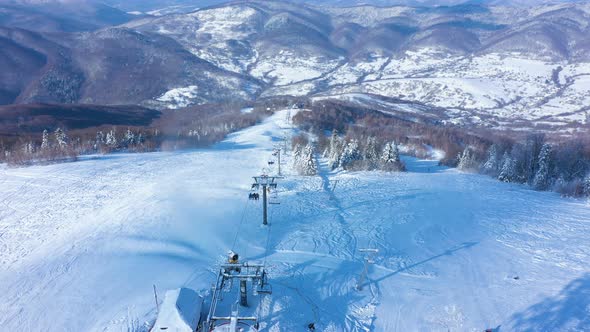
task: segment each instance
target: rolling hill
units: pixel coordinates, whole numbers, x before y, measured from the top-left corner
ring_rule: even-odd
[[[543,4],[528,7],[493,5],[478,3],[432,7],[403,5],[384,7],[361,5],[352,7],[332,6],[315,6],[290,2],[253,0],[218,4],[195,11],[160,16],[142,15],[132,18],[109,14],[110,21],[84,20],[87,11],[71,17],[93,24],[93,28],[86,27],[49,32],[45,28],[28,23],[27,30],[7,24],[0,29],[0,42],[3,46],[0,59],[7,69],[0,76],[0,102],[4,104],[38,102],[105,104],[134,104],[155,108],[178,108],[198,104],[286,95],[340,98],[349,94],[362,94],[401,99],[446,109],[449,119],[456,124],[486,126],[500,129],[508,127],[547,129],[561,128],[565,133],[587,125],[590,99],[590,44],[586,37],[590,32],[590,6],[583,3]]]

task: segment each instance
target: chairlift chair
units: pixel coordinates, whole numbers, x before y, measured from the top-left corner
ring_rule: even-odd
[[[263,270],[262,274],[262,278],[256,290],[257,293],[268,294],[272,294],[272,287],[268,282],[266,271]]]
[[[280,202],[278,200],[278,194],[276,190],[271,192],[271,197],[270,195],[269,201],[268,203],[272,205],[280,205]]]

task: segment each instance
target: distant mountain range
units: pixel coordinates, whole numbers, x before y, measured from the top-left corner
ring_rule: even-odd
[[[126,22],[136,17],[132,15],[101,2],[70,0],[6,0],[0,2],[0,26],[15,27],[36,31],[57,31],[64,32],[91,31],[100,28],[120,24]]]
[[[137,1],[146,8],[131,8],[135,2],[109,0],[108,5],[91,1],[29,1],[5,2],[0,7],[0,104],[40,102],[108,104],[135,104],[155,108],[178,107],[204,103],[282,95],[304,95],[312,97],[357,93],[396,98],[447,108],[454,119],[503,126],[501,119],[518,117],[521,121],[549,121],[551,125],[586,121],[590,96],[587,80],[590,74],[590,5],[586,3],[566,3],[528,7],[491,5],[476,3],[442,6],[390,6],[321,7],[282,1],[239,1],[215,6],[216,1],[198,3],[214,6],[196,11],[159,16],[144,13],[161,5],[186,5],[184,1]],[[351,5],[361,1],[326,1],[322,4]],[[390,1],[371,1],[385,6]],[[129,15],[131,9],[143,12]]]
[[[311,5],[316,6],[330,6],[341,7],[360,6],[367,5],[384,7],[395,6],[431,7],[438,6],[452,6],[462,4],[474,4],[500,6],[514,6],[527,7],[547,4],[570,3],[577,2],[583,4],[584,0],[575,1],[569,0],[283,0],[283,2],[287,2]],[[175,7],[179,9],[186,8],[202,8],[232,2],[224,0],[134,0],[106,0],[102,2],[126,11],[142,11],[144,12],[160,10],[164,8]]]

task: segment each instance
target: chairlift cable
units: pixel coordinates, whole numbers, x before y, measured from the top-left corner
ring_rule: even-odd
[[[240,231],[242,225],[245,218],[245,214],[249,204],[250,200],[248,199],[244,205],[244,208],[241,215],[240,221],[236,230],[236,231],[233,243],[231,249],[233,251],[234,251]]]
[[[266,243],[265,247],[265,251],[266,255],[265,254],[263,264],[266,268],[266,261],[269,254],[270,239],[271,235],[271,230],[272,224],[271,222],[268,226]],[[273,220],[274,213],[274,209],[272,209],[271,212],[271,220]]]

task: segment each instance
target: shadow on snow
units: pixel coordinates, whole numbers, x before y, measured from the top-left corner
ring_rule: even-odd
[[[461,250],[470,248],[479,243],[477,242],[465,242],[458,246],[448,249],[441,253],[423,260],[406,266],[390,273],[384,276],[371,280],[367,283],[374,283],[376,284],[395,275],[426,263],[439,258],[446,256],[451,256],[456,252]]]
[[[558,294],[533,305],[521,312],[517,313],[512,316],[512,320],[513,330],[518,331],[590,331],[590,273],[586,273],[585,275],[571,282]]]

